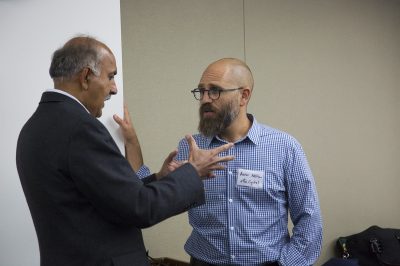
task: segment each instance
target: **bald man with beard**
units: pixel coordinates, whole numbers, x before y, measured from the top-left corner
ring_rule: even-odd
[[[234,147],[222,153],[226,156],[235,156],[234,160],[227,163],[225,169],[215,171],[216,178],[204,182],[206,203],[189,211],[189,222],[193,229],[191,234],[185,245],[185,250],[191,257],[191,265],[199,266],[220,265],[270,265],[301,266],[312,265],[320,254],[322,242],[322,222],[318,197],[313,176],[302,148],[298,141],[287,133],[259,123],[253,115],[248,113],[247,109],[253,90],[254,83],[251,71],[243,61],[233,58],[224,58],[210,64],[203,73],[197,88],[191,91],[200,104],[198,133],[193,136],[199,147],[203,149],[212,149],[234,142]],[[177,160],[187,160],[190,150],[189,143],[184,139],[179,143]],[[290,234],[288,227],[289,213],[294,226]]]

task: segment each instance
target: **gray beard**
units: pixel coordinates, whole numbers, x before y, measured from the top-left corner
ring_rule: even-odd
[[[227,104],[217,113],[215,118],[202,118],[202,106],[199,111],[200,119],[198,129],[200,133],[207,137],[212,137],[220,134],[224,132],[232,123],[238,116],[239,112],[239,108],[233,104],[233,100]]]

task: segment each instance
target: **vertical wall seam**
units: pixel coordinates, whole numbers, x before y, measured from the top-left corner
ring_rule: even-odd
[[[244,62],[246,62],[246,33],[245,16],[245,0],[242,0],[243,6],[242,11],[243,9],[243,48]]]

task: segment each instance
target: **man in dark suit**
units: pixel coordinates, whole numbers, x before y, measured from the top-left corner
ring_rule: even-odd
[[[70,40],[53,54],[50,72],[55,88],[44,92],[38,108],[22,129],[18,138],[16,161],[21,182],[31,213],[38,238],[42,266],[107,265],[148,265],[140,228],[149,227],[169,217],[183,212],[192,207],[204,203],[204,193],[202,179],[212,177],[212,171],[224,167],[219,163],[232,159],[232,157],[218,157],[219,153],[229,148],[232,144],[213,150],[199,150],[192,137],[187,136],[191,145],[191,153],[187,164],[179,165],[173,162],[174,152],[169,155],[158,173],[140,180],[132,169],[139,170],[141,158],[129,161],[129,156],[139,154],[140,148],[134,133],[129,132],[130,119],[114,117],[123,130],[126,142],[128,160],[123,157],[106,128],[95,118],[101,116],[104,101],[117,92],[114,76],[117,72],[115,58],[111,50],[104,44],[90,37],[77,37]]]

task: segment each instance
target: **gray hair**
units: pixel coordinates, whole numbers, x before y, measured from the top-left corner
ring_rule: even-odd
[[[68,42],[62,47],[57,50],[53,53],[52,59],[49,71],[51,78],[55,79],[64,78],[68,79],[72,77],[78,73],[83,69],[87,67],[91,69],[91,70],[96,76],[100,75],[101,69],[100,63],[102,58],[103,54],[99,48],[99,42],[95,39],[91,37],[78,37],[73,39]]]

